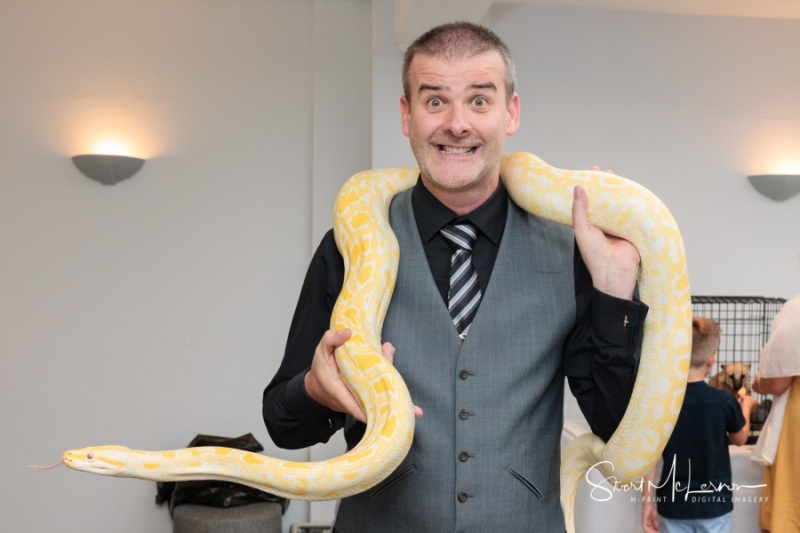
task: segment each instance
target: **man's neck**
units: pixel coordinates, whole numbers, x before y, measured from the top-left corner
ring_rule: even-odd
[[[499,174],[498,177],[491,181],[486,183],[476,184],[468,189],[460,190],[448,190],[437,187],[429,181],[423,178],[422,183],[435,198],[445,206],[461,217],[462,216],[470,213],[485,203],[497,189],[499,185]]]

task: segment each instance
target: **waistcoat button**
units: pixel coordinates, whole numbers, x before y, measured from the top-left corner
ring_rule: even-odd
[[[459,372],[459,375],[460,379],[465,380],[469,378],[470,374],[470,372],[464,369]]]
[[[459,494],[458,492],[457,498],[460,503],[465,503],[468,499],[469,498],[468,494],[464,492],[460,492]]]
[[[459,414],[459,418],[462,420],[466,420],[470,417],[470,413],[465,409],[462,409]]]
[[[458,458],[461,462],[465,462],[470,458],[469,454],[465,451],[463,451],[459,453]]]

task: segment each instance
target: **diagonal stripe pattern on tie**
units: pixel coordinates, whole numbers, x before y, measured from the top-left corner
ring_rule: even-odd
[[[481,293],[477,275],[472,262],[472,248],[477,237],[477,230],[474,225],[466,223],[445,226],[439,231],[446,238],[453,250],[451,261],[450,288],[448,295],[448,308],[458,333],[462,336],[466,334],[480,304]]]

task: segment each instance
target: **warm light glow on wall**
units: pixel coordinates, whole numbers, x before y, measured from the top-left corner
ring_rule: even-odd
[[[781,120],[763,120],[752,130],[753,136],[749,149],[750,153],[746,170],[750,183],[760,194],[777,202],[782,202],[800,194],[800,130],[795,121]]]
[[[764,165],[763,169],[748,176],[748,180],[755,189],[764,196],[773,200],[780,202],[786,201],[800,193],[800,154],[776,159],[772,163]]]
[[[793,160],[788,160],[774,164],[771,168],[767,169],[770,174],[777,174],[796,175],[800,174],[800,158]]]
[[[113,139],[98,141],[89,152],[94,154],[115,155],[132,156],[134,157],[139,155],[132,150],[129,145],[121,141]]]
[[[769,119],[765,118],[753,122],[750,126],[749,135],[744,139],[741,152],[742,162],[745,166],[741,170],[750,175],[763,174],[800,174],[800,124],[793,120],[787,119]]]
[[[168,137],[172,131],[170,126],[172,114],[166,103],[123,99],[70,99],[62,101],[54,113],[53,125],[51,132],[59,145],[59,151],[67,155],[99,153],[114,155],[123,155],[147,159],[151,159],[172,150],[173,143]]]

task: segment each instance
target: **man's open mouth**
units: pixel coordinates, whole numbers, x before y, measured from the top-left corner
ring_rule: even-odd
[[[438,147],[439,152],[448,154],[461,155],[473,154],[477,148],[476,146],[466,147],[459,147],[443,145],[439,144]]]

